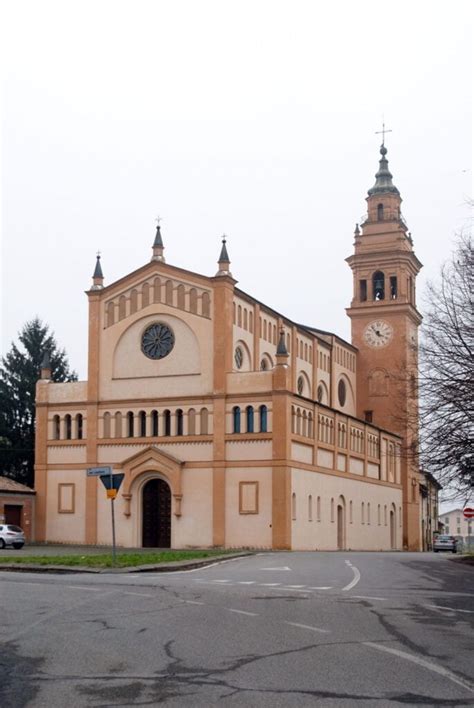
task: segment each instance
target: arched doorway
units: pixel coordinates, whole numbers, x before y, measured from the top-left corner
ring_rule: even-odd
[[[390,511],[390,545],[391,549],[396,549],[396,514],[394,509],[393,507]]]
[[[144,485],[142,493],[142,543],[143,547],[169,548],[171,545],[171,493],[169,485],[162,479],[155,478],[150,480]]]
[[[344,499],[342,496],[339,498],[339,502],[337,506],[337,546],[338,550],[344,550],[345,546],[345,504]]]

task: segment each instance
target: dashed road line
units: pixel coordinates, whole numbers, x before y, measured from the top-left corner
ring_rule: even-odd
[[[205,605],[205,603],[204,602],[188,600],[185,600],[186,605],[187,604],[200,605]]]
[[[436,609],[453,612],[458,612],[463,613],[474,614],[474,611],[470,610],[461,609],[442,606],[432,605],[423,605],[428,608]]]
[[[330,633],[330,630],[323,629],[308,625],[293,622],[287,621],[285,621],[285,624],[299,628],[307,629],[315,632],[322,633]]]
[[[232,581],[229,579],[214,579],[213,582],[216,583],[222,584],[226,583],[230,583]]]
[[[303,585],[287,585],[286,588],[295,589],[299,589],[304,588],[307,586]]]
[[[375,600],[378,601],[386,601],[389,599],[387,598],[376,597],[368,596],[358,596],[352,595],[349,597],[359,599]]]
[[[458,676],[444,667],[435,664],[415,655],[384,645],[371,642],[363,642],[364,645],[377,650],[386,652],[412,662],[428,670],[441,675],[452,682],[457,684],[465,688],[474,693],[474,686],[467,680]]]
[[[351,569],[354,575],[353,579],[349,584],[342,588],[342,591],[347,591],[355,587],[360,580],[361,576],[359,570],[354,566],[352,564],[349,560],[346,560],[345,562],[347,566]]]
[[[65,586],[69,589],[81,590],[85,591],[98,592],[102,592],[102,588],[95,588],[79,586]]]
[[[264,587],[276,587],[281,586],[281,583],[259,583],[259,586]]]
[[[227,610],[228,611],[233,613],[240,614],[248,616],[258,616],[258,613],[255,613],[241,610],[230,608],[226,608]]]
[[[128,595],[142,597],[154,598],[154,595],[145,593],[124,591],[123,594]]]
[[[332,586],[311,586],[307,589],[312,590],[328,590],[332,589]]]
[[[237,581],[237,583],[235,584],[242,585],[249,585],[256,584],[256,581]]]

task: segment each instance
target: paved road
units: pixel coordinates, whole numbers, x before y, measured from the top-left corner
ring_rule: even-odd
[[[389,553],[269,553],[226,562],[189,572],[89,576],[0,573],[2,643],[0,701],[2,708],[160,705],[173,706],[286,706],[474,706],[473,593],[474,570],[441,555]]]

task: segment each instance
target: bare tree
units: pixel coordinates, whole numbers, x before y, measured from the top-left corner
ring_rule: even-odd
[[[442,266],[440,282],[428,284],[427,297],[428,308],[423,325],[419,354],[419,412],[420,418],[419,439],[422,462],[454,496],[461,494],[468,497],[474,485],[474,307],[474,255],[471,235],[462,235],[458,239],[452,258]]]

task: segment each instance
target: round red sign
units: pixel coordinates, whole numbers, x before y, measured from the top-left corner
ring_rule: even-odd
[[[464,518],[469,519],[474,518],[474,508],[467,507],[463,510],[463,514]]]

